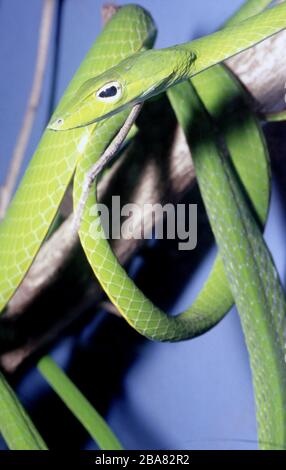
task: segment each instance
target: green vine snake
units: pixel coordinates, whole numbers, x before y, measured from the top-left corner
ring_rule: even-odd
[[[153,46],[156,30],[150,15],[139,7],[132,5],[121,8],[107,25],[78,70],[50,121],[0,228],[0,309],[4,308],[25,275],[47,234],[69,182],[74,174],[74,206],[79,202],[86,173],[123,125],[131,106],[166,91],[177,118],[185,133],[191,149],[199,185],[219,249],[219,256],[200,294],[190,309],[175,317],[169,317],[144,296],[119,264],[107,241],[93,232],[94,222],[99,215],[90,214],[96,202],[96,194],[90,192],[79,230],[80,240],[95,274],[109,297],[129,323],[138,331],[151,339],[163,341],[177,341],[191,338],[208,330],[218,322],[235,302],[239,311],[250,357],[256,402],[260,448],[285,448],[286,442],[285,298],[279,278],[261,234],[260,223],[264,224],[267,216],[269,195],[269,174],[266,148],[258,122],[249,109],[243,88],[226,68],[217,64],[286,28],[286,3],[282,4],[257,15],[269,2],[253,0],[246,3],[237,16],[221,31],[189,43],[160,50],[146,50]],[[235,96],[240,105],[222,119],[221,102],[234,101]],[[221,148],[215,125],[223,136],[231,158],[227,158]]]

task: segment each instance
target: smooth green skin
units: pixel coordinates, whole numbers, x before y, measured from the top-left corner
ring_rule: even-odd
[[[8,444],[10,450],[46,450],[47,446],[38,432],[30,418],[24,409],[13,391],[1,373],[0,374],[0,413],[1,433]]]
[[[102,450],[122,450],[122,447],[116,436],[113,433],[104,420],[80,391],[67,376],[51,358],[47,356],[38,361],[38,369],[57,394],[76,417],[82,424],[90,435]]]
[[[0,228],[0,308],[3,308],[24,276],[48,231],[67,186],[76,167],[75,186],[75,202],[79,197],[85,172],[100,155],[121,126],[131,103],[143,100],[259,42],[264,38],[283,29],[286,22],[286,5],[282,4],[274,9],[239,25],[191,43],[166,50],[134,54],[135,50],[150,45],[154,36],[154,27],[143,11],[131,6],[121,9],[107,26],[78,71],[53,117],[30,164],[6,217]],[[213,274],[196,303],[200,308],[183,314],[178,318],[169,318],[146,299],[118,264],[105,240],[94,240],[94,235],[89,232],[91,222],[87,208],[80,232],[81,241],[93,267],[108,294],[115,302],[129,322],[148,337],[164,340],[179,340],[199,334],[213,326],[229,308],[233,301],[221,265],[214,269]],[[284,393],[281,386],[281,377],[286,377],[281,372],[281,342],[276,340],[276,326],[261,304],[257,298],[261,292],[260,280],[252,254],[246,251],[248,246],[240,252],[230,253],[225,261],[226,265],[230,259],[238,266],[248,263],[256,276],[253,286],[247,294],[251,295],[249,302],[258,300],[259,307],[254,306],[255,317],[262,326],[259,330],[268,353],[265,359],[267,374],[264,378],[268,385],[273,384],[273,393],[260,381],[256,381],[255,372],[259,377],[264,370],[260,364],[266,354],[258,357],[252,355],[253,343],[248,343],[250,356],[257,359],[252,361],[260,427],[260,440],[280,446],[285,444],[285,408]],[[119,77],[124,79],[124,91],[120,103],[104,105],[95,101],[94,92],[103,84]],[[228,278],[235,284],[243,284],[250,277],[247,269],[232,278],[226,268]],[[278,283],[274,273],[267,285],[272,298]],[[278,287],[280,310],[275,312],[284,320],[284,299]],[[82,126],[65,132],[53,132],[59,128],[58,118],[63,119],[62,129]],[[252,338],[253,325],[246,322],[245,334]],[[10,422],[1,419],[0,424],[3,435]],[[114,64],[130,54],[134,55],[114,68]],[[247,192],[259,194],[252,182]],[[220,188],[222,203],[226,202],[227,193]],[[265,150],[260,141],[260,150],[253,152],[265,156]],[[265,407],[265,401],[259,399],[259,393],[264,399],[270,396],[270,403]],[[246,235],[240,226],[237,231],[238,237]],[[105,55],[109,49],[112,43],[112,53],[109,58]],[[235,222],[238,217],[236,205],[233,209]],[[125,34],[124,39],[115,44],[120,34]],[[244,297],[244,303],[239,303],[242,311],[248,298]],[[238,305],[238,288],[233,294]],[[91,197],[87,204],[93,205],[96,200]],[[264,213],[260,219],[265,219],[266,209],[262,202]],[[251,225],[257,227],[247,212]],[[101,121],[96,124],[85,126],[92,121]],[[162,62],[168,67],[162,73]],[[110,31],[117,22],[118,30]],[[135,39],[130,42],[130,34],[135,34]],[[223,226],[227,230],[228,224],[222,220]],[[260,171],[255,165],[252,173]],[[254,234],[261,240],[260,231]],[[237,235],[232,241],[237,246]],[[217,208],[213,195],[212,204]],[[262,244],[261,252],[267,251]],[[142,74],[145,69],[152,72]],[[262,272],[268,274],[263,265]],[[234,142],[239,136],[233,135]]]
[[[265,117],[268,122],[278,122],[285,121],[286,119],[286,112],[284,109],[283,111],[275,113],[267,114],[266,117]]]

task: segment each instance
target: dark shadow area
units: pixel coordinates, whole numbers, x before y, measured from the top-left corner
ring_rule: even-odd
[[[286,223],[286,122],[281,122],[269,123],[264,127],[264,131],[268,146],[271,159],[271,163],[273,175],[275,178],[279,196],[279,200],[283,209],[284,216],[284,220]],[[286,273],[285,271],[283,278],[284,286],[286,283]]]

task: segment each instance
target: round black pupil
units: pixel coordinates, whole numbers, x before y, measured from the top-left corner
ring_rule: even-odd
[[[111,86],[107,88],[99,93],[99,97],[103,98],[112,97],[116,95],[117,93],[117,88],[115,86]]]

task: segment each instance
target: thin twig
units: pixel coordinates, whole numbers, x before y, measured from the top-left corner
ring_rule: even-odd
[[[74,212],[73,222],[72,227],[72,231],[73,237],[76,235],[79,229],[83,214],[84,209],[88,198],[89,192],[94,182],[96,177],[103,169],[111,159],[115,156],[130,130],[136,119],[143,105],[142,103],[137,103],[132,109],[128,117],[116,136],[96,163],[92,167],[86,175],[78,205]]]
[[[27,107],[23,122],[13,153],[6,180],[1,190],[0,207],[0,219],[4,217],[6,211],[14,191],[27,147],[29,141],[35,118],[41,95],[45,70],[46,68],[49,44],[51,35],[54,11],[56,0],[45,0],[42,15],[39,36],[36,63],[33,82]]]

